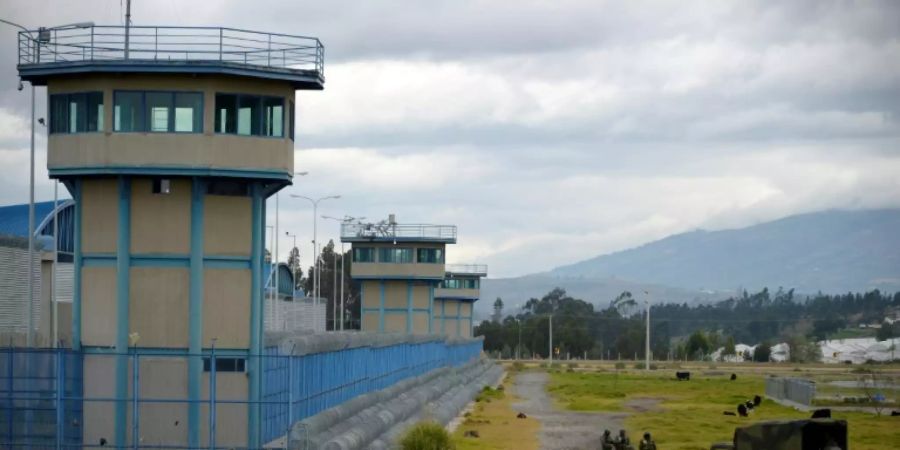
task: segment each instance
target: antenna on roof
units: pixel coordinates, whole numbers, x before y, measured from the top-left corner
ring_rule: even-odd
[[[130,36],[131,14],[131,0],[126,0],[125,30],[124,53],[124,57],[126,60],[129,59],[129,40]]]

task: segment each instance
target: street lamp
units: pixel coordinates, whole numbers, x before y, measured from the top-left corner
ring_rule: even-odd
[[[313,206],[313,228],[314,270],[314,307],[317,307],[320,286],[319,283],[318,254],[317,229],[317,207],[319,202],[330,199],[340,199],[341,195],[334,195],[322,197],[317,199],[295,194],[289,194],[293,198],[297,198],[309,201]]]
[[[645,354],[645,371],[649,372],[650,368],[650,308],[649,295],[650,295],[648,291],[644,291],[645,295],[646,313],[646,321]]]
[[[275,192],[275,206],[274,241],[273,256],[272,258],[277,266],[279,259],[279,247],[278,243],[279,231],[279,192]],[[279,285],[279,271],[276,269],[274,276],[274,283],[277,289]],[[304,176],[308,174],[307,170],[306,171],[295,172],[295,175],[300,176]],[[276,307],[275,316],[275,320],[279,321],[279,313]],[[276,298],[277,296],[277,290],[276,292]]]
[[[341,275],[340,284],[341,282],[340,291],[340,330],[344,330],[344,315],[345,307],[344,284],[345,260],[344,242],[341,240]],[[365,217],[354,218],[356,217],[346,216],[342,219],[330,216],[324,215],[321,218],[325,219],[338,221],[339,223],[344,224],[350,223],[355,220],[361,220]]]
[[[35,140],[35,85],[31,82],[31,112],[30,155],[29,184],[29,217],[28,240],[28,303],[27,307],[28,315],[28,327],[26,341],[28,348],[33,346],[34,323],[33,316],[34,284],[33,280],[34,250],[35,205],[34,198],[34,192]],[[40,41],[32,35],[33,31],[28,29],[21,25],[1,18],[0,22],[19,28],[27,35],[35,47],[36,63],[40,63]],[[74,28],[89,28],[94,26],[93,22],[80,22],[47,28],[47,30]],[[20,81],[19,90],[23,87]]]

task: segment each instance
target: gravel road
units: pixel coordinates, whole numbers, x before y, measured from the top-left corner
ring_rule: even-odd
[[[554,407],[552,400],[545,390],[549,375],[544,372],[521,372],[515,377],[514,394],[523,400],[514,404],[514,408],[538,420],[541,424],[540,435],[541,449],[551,450],[588,449],[592,450],[600,448],[600,439],[605,428],[616,434],[621,427],[622,421],[628,414],[622,413],[584,412],[563,411]]]

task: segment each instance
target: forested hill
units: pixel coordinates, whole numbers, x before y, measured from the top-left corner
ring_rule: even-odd
[[[651,346],[653,354],[664,358],[669,355],[679,358],[701,358],[722,346],[733,348],[735,343],[754,344],[766,343],[763,347],[780,342],[788,342],[793,349],[816,350],[812,342],[832,338],[842,330],[859,328],[860,324],[882,324],[875,337],[882,340],[900,336],[900,320],[891,325],[883,321],[889,317],[896,317],[900,309],[900,293],[890,294],[874,291],[836,295],[796,296],[793,291],[779,289],[772,292],[765,288],[755,293],[743,292],[738,296],[710,304],[665,303],[651,306]],[[589,302],[570,296],[564,289],[556,288],[540,298],[531,298],[515,315],[504,315],[502,309],[497,313],[504,318],[496,322],[485,320],[475,328],[475,335],[485,336],[485,350],[500,352],[508,357],[520,345],[521,354],[546,357],[548,351],[549,315],[553,316],[554,347],[560,349],[560,355],[586,356],[594,358],[624,356],[629,358],[644,354],[645,321],[640,297],[634,297],[628,292],[623,292],[608,306],[598,308]],[[806,351],[793,354],[792,359],[813,361],[820,357]]]
[[[689,289],[735,289],[741,287],[754,290],[767,286],[782,286],[802,292],[856,292],[876,288],[889,292],[900,290],[900,209],[889,210],[827,211],[793,216],[740,229],[716,231],[696,231],[672,236],[631,249],[594,258],[552,270],[550,274],[558,277],[617,278]]]

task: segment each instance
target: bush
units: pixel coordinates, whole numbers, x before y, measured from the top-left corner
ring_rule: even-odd
[[[403,450],[454,450],[455,446],[444,427],[434,422],[420,422],[408,430],[403,436],[400,441],[400,448]]]
[[[512,371],[516,371],[516,372],[524,370],[525,366],[522,362],[517,361],[513,363],[512,364],[512,368],[511,366]]]
[[[504,391],[499,389],[495,389],[489,386],[485,386],[482,391],[477,394],[475,401],[478,402],[489,402],[494,399],[502,399],[504,396]]]
[[[625,369],[625,367],[626,367],[624,362],[619,362],[615,363],[615,368],[618,369]]]

